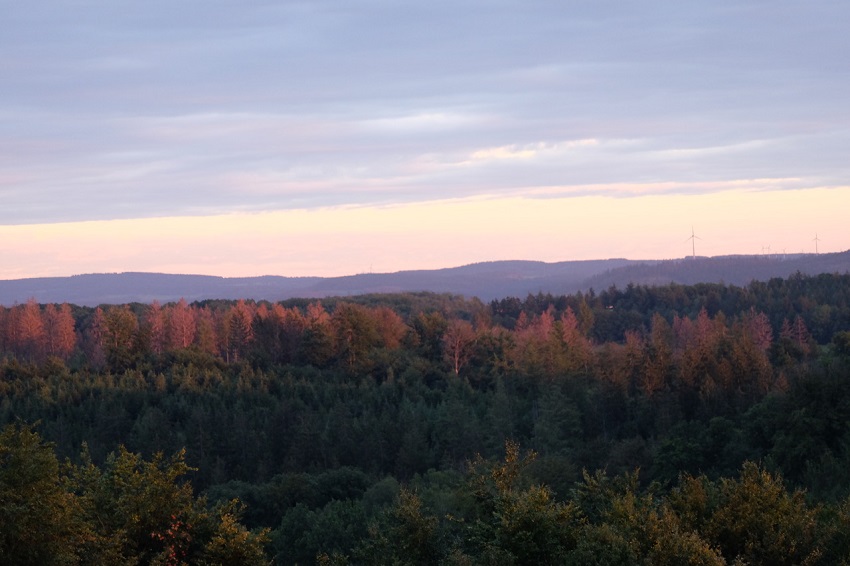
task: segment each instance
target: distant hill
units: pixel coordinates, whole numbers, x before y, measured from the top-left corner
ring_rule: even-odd
[[[739,255],[687,258],[675,260],[635,262],[594,275],[583,282],[584,288],[606,289],[612,286],[622,287],[630,284],[654,286],[675,283],[686,285],[701,283],[723,283],[742,286],[754,281],[765,281],[775,277],[786,278],[798,272],[809,275],[825,273],[850,273],[850,250],[841,253],[819,254],[777,254],[766,256]]]
[[[243,278],[145,273],[90,274],[69,277],[37,278],[0,281],[0,304],[8,306],[34,298],[41,303],[69,303],[87,306],[158,301],[165,303],[184,298],[188,301],[245,298],[276,301],[292,298],[316,298],[365,294],[422,291],[457,294],[486,300],[539,293],[566,294],[591,289],[602,290],[612,286],[623,287],[629,284],[660,285],[671,283],[690,284],[705,282],[721,282],[743,286],[753,280],[765,280],[775,277],[787,277],[799,271],[809,275],[850,272],[850,251],[831,254],[806,254],[763,256],[730,256],[644,261],[617,259],[547,263],[532,261],[495,261],[437,270],[423,270],[381,274],[363,274],[334,278],[268,276]]]

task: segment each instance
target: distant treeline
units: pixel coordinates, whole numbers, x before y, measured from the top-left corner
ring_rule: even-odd
[[[797,275],[788,279],[774,279],[741,287],[717,284],[613,287],[599,293],[554,296],[550,294],[530,295],[524,299],[509,297],[486,304],[456,296],[429,294],[369,295],[321,301],[291,300],[279,303],[239,301],[204,301],[199,303],[133,304],[92,308],[67,305],[40,305],[33,301],[11,308],[0,307],[0,353],[23,362],[41,363],[50,358],[58,358],[77,368],[121,370],[166,353],[190,349],[232,362],[248,356],[252,364],[309,363],[318,367],[355,365],[362,351],[434,346],[433,350],[446,349],[442,334],[458,322],[470,322],[476,340],[508,330],[516,338],[531,325],[558,323],[565,339],[575,325],[581,337],[594,345],[625,342],[634,332],[646,338],[661,320],[677,329],[676,341],[687,340],[676,325],[687,319],[694,322],[703,314],[732,330],[735,324],[756,318],[767,320],[772,338],[808,338],[819,344],[827,344],[835,333],[850,327],[850,275],[823,275],[812,277]]]

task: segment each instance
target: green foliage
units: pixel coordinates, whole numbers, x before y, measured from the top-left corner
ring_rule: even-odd
[[[710,566],[725,564],[724,560],[710,542],[697,531],[681,521],[681,517],[663,498],[659,498],[652,490],[642,493],[638,486],[637,473],[610,478],[604,473],[598,472],[593,475],[585,473],[584,483],[576,489],[575,496],[579,507],[588,521],[575,558],[577,564],[593,564],[596,556],[610,555],[607,559],[616,564],[678,565],[683,564]]]
[[[683,476],[680,486],[669,496],[670,505],[685,526],[703,535],[716,543],[728,561],[740,561],[750,564],[816,564],[822,553],[818,520],[820,509],[807,504],[801,491],[787,492],[780,477],[751,462],[743,464],[739,478],[722,478],[715,482],[703,477]]]
[[[424,511],[420,498],[413,492],[403,489],[399,494],[394,504],[376,521],[369,526],[368,537],[355,553],[356,557],[365,564],[384,565],[388,566],[437,564],[442,552],[438,519]]]
[[[159,453],[149,462],[143,460],[140,455],[131,453],[122,447],[119,452],[109,455],[102,470],[94,465],[87,454],[83,454],[83,464],[71,470],[70,487],[78,495],[84,520],[95,527],[96,536],[87,552],[91,556],[120,557],[123,561],[137,556],[145,562],[172,555],[182,560],[189,552],[202,511],[196,504],[189,484],[178,484],[177,480],[189,471],[180,452],[169,460]]]
[[[319,554],[337,555],[342,556],[347,554],[362,540],[367,537],[367,520],[362,505],[356,500],[334,500],[317,509],[310,509],[302,503],[290,508],[284,515],[278,528],[273,535],[273,546],[276,553],[276,562],[283,564],[313,564]]]
[[[801,492],[797,491],[790,494],[785,489],[781,479],[752,463],[745,463],[739,479],[720,479],[717,506],[705,528],[718,542],[728,560],[732,560],[740,557],[748,563],[785,565],[813,563],[820,553],[816,539],[817,509],[808,506]]]
[[[110,455],[102,469],[92,463],[88,454],[83,454],[83,465],[70,467],[66,474],[62,473],[52,450],[32,429],[7,426],[0,435],[0,555],[4,564],[247,564],[267,563],[263,548],[267,537],[264,532],[250,533],[238,521],[240,508],[236,502],[209,512],[204,500],[194,498],[190,484],[178,481],[189,470],[180,452],[168,460],[158,453],[150,462],[123,449]]]
[[[45,444],[37,433],[27,426],[7,425],[0,433],[0,563],[22,565],[49,565],[74,564],[81,544],[86,537],[86,526],[78,520],[78,502],[61,485],[58,462],[51,446]]]
[[[242,510],[236,501],[217,509],[212,519],[214,529],[209,540],[203,548],[198,559],[198,564],[207,566],[228,565],[267,565],[268,561],[263,548],[268,541],[266,531],[254,532],[249,531],[238,521]]]
[[[841,331],[843,332],[838,332],[833,335],[832,342],[836,353],[841,356],[850,357],[850,331]]]
[[[630,566],[641,563],[631,542],[613,526],[604,523],[600,525],[589,525],[582,529],[576,548],[563,563],[573,566]]]
[[[467,545],[467,552],[489,556],[500,561],[523,564],[561,564],[570,550],[576,546],[577,526],[577,509],[572,505],[555,501],[549,488],[538,485],[522,486],[522,475],[537,456],[533,451],[521,456],[519,445],[509,440],[504,447],[506,452],[504,462],[494,466],[478,457],[471,465],[469,474],[470,490],[477,500],[479,511],[470,525],[470,535]]]

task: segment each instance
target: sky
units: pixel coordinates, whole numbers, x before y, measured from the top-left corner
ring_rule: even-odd
[[[611,258],[662,259],[697,255],[834,252],[850,249],[850,109],[849,4],[845,1],[488,0],[374,1],[84,0],[0,1],[0,279],[131,271],[243,276],[328,276],[448,267],[502,259],[556,261]]]

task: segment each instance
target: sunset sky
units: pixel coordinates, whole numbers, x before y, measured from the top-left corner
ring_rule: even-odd
[[[692,228],[698,255],[747,254],[845,251],[850,247],[850,33],[850,3],[842,1],[501,1],[435,0],[428,2],[333,0],[254,2],[219,0],[47,0],[36,2],[0,1],[0,279],[128,271],[225,275],[333,275],[446,267],[498,259],[563,260],[608,258],[657,259],[690,256]]]

